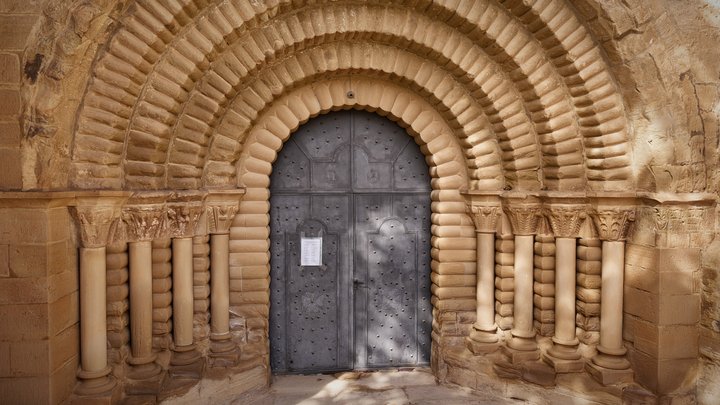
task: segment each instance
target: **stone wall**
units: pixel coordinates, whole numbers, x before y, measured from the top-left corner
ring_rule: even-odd
[[[61,403],[72,394],[76,380],[76,370],[78,365],[79,317],[76,243],[70,216],[61,199],[40,195],[25,199],[20,203],[10,195],[4,193],[0,199],[0,325],[0,395],[10,403]]]
[[[0,324],[18,326],[0,329],[0,394],[12,401],[59,403],[71,394],[78,361],[77,241],[61,196],[36,194],[29,206],[20,206],[11,190],[64,190],[70,188],[189,188],[224,185],[248,187],[248,194],[231,234],[231,327],[234,338],[247,348],[244,359],[266,355],[268,304],[266,182],[274,153],[300,122],[332,108],[356,107],[379,111],[401,121],[423,146],[434,180],[434,343],[457,347],[474,321],[474,253],[471,246],[449,250],[441,239],[467,239],[473,232],[456,191],[460,188],[580,191],[584,189],[695,193],[682,198],[640,197],[636,228],[627,246],[624,335],[639,383],[660,396],[683,397],[696,393],[699,401],[711,404],[720,370],[717,272],[720,266],[715,208],[704,203],[720,191],[718,104],[720,100],[720,48],[706,45],[720,42],[720,8],[714,1],[687,1],[680,7],[671,0],[551,1],[528,6],[513,1],[488,1],[498,22],[477,30],[470,7],[451,10],[421,1],[411,11],[430,10],[420,24],[430,35],[397,30],[405,2],[399,2],[391,24],[382,24],[385,14],[378,2],[370,2],[357,26],[342,26],[343,18],[298,28],[292,16],[314,22],[325,18],[309,9],[295,14],[284,1],[240,2],[247,7],[232,11],[224,1],[192,1],[183,9],[153,7],[154,1],[98,0],[84,1],[0,0],[0,190],[9,191],[0,198]],[[598,344],[599,314],[598,239],[581,239],[578,249],[578,338],[591,348]],[[125,361],[128,339],[126,276],[120,247],[109,250],[108,307],[111,363]],[[513,235],[502,232],[496,243],[497,322],[503,330],[513,328]],[[549,336],[554,329],[548,239],[536,239],[536,327]],[[207,353],[209,290],[205,239],[195,241],[195,333],[203,353]],[[156,279],[156,347],[168,349],[171,329],[167,271]],[[246,50],[227,52],[240,37],[249,44]],[[219,15],[245,23],[242,29],[223,23]],[[535,70],[530,53],[552,68]],[[559,97],[546,97],[545,89],[562,89]],[[547,17],[562,14],[567,26]],[[562,138],[567,130],[584,138]],[[268,30],[257,28],[277,16]],[[600,135],[587,128],[604,125]],[[343,7],[328,7],[342,17]]]

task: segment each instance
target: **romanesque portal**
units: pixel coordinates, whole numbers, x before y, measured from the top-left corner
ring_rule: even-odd
[[[516,397],[562,401],[566,394],[597,401],[693,401],[710,404],[719,394],[720,348],[720,241],[716,241],[720,83],[720,50],[706,46],[720,41],[720,12],[713,2],[690,0],[681,8],[671,1],[347,0],[79,0],[52,2],[0,0],[0,367],[0,390],[10,403],[216,401],[264,390],[272,372],[326,371],[429,364],[437,380]]]

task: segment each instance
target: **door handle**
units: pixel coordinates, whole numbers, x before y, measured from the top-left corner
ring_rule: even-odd
[[[362,280],[356,279],[355,280],[354,278],[353,283],[354,288],[366,288],[366,284]]]

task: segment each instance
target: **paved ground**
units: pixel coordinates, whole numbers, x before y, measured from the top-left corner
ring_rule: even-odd
[[[237,401],[232,405],[314,405],[337,404],[368,405],[431,405],[435,404],[448,405],[483,404],[517,404],[512,400],[494,397],[482,397],[463,388],[437,385],[429,369],[418,369],[410,371],[382,371],[367,373],[351,372],[334,375],[274,376],[270,392],[250,403],[246,401]]]

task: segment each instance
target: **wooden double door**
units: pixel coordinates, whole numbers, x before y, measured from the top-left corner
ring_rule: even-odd
[[[386,118],[369,112],[349,110],[330,113],[317,117],[301,127],[284,146],[273,166],[271,181],[271,298],[269,327],[272,371],[276,373],[311,373],[344,370],[427,365],[430,359],[431,331],[430,274],[430,180],[423,154],[405,130]]]

